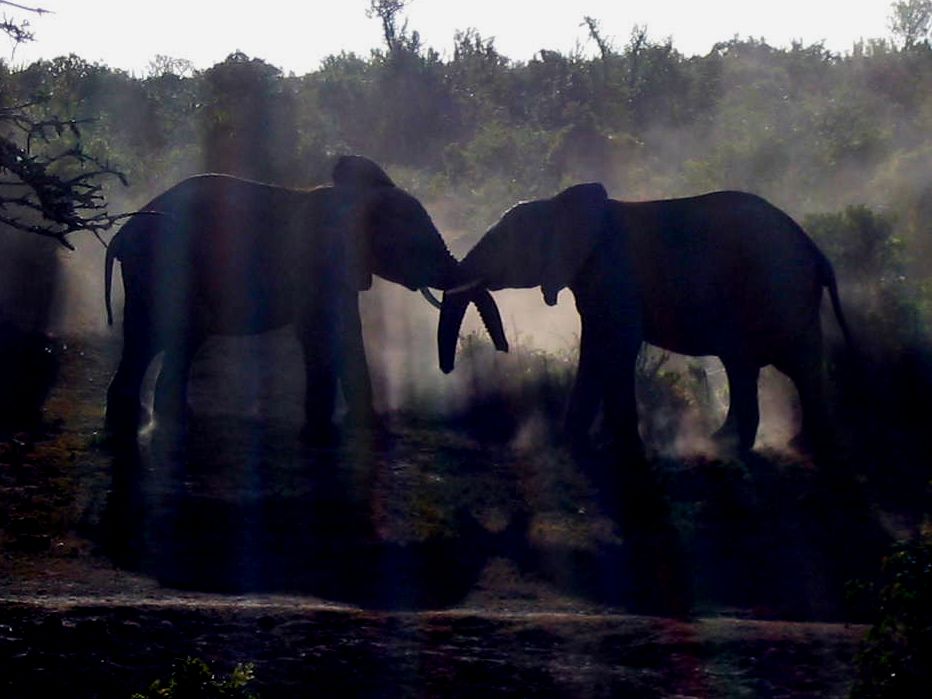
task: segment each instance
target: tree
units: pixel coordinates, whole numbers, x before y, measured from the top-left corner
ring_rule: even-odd
[[[901,0],[891,4],[890,28],[894,35],[900,39],[904,50],[909,50],[923,42],[928,34],[932,23],[932,0]]]
[[[389,53],[393,52],[406,37],[407,33],[407,20],[398,27],[399,16],[410,0],[370,0],[370,8],[365,12],[369,18],[378,17],[382,23],[383,33]]]
[[[52,238],[69,248],[68,235],[78,231],[90,231],[97,235],[113,226],[120,216],[112,216],[107,212],[100,182],[102,176],[111,175],[124,180],[121,173],[84,150],[81,143],[81,120],[38,116],[34,108],[40,104],[41,97],[31,96],[25,100],[11,102],[0,97],[0,223],[15,229]],[[27,20],[3,18],[0,29],[15,45],[32,39]],[[45,10],[0,0],[0,4],[24,12],[42,14]]]
[[[588,31],[589,36],[596,44],[599,50],[602,60],[606,60],[615,53],[612,41],[604,36],[601,29],[600,22],[596,19],[590,16],[584,16],[582,25],[586,26]]]

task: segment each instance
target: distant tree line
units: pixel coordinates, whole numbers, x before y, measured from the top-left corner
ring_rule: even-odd
[[[595,18],[584,19],[596,53],[541,51],[528,61],[511,60],[474,29],[457,32],[449,55],[426,46],[402,18],[405,1],[373,0],[369,14],[382,23],[385,45],[365,56],[347,52],[327,57],[316,71],[298,77],[238,51],[204,71],[181,59],[159,56],[141,77],[70,55],[14,69],[0,60],[0,110],[15,109],[36,125],[51,123],[60,144],[74,144],[72,172],[123,172],[132,186],[125,192],[116,179],[92,179],[126,211],[186,174],[213,170],[297,186],[324,182],[335,153],[364,153],[389,168],[398,180],[428,201],[445,200],[444,225],[476,236],[515,200],[544,196],[572,182],[601,180],[617,198],[655,198],[728,188],[756,191],[798,216],[864,206],[882,220],[884,259],[897,258],[896,276],[916,280],[912,291],[926,300],[932,255],[932,53],[927,36],[932,2],[923,0],[893,3],[890,29],[894,38],[860,41],[844,54],[832,53],[820,43],[777,48],[755,38],[723,40],[704,56],[683,56],[669,40],[654,40],[644,27],[634,27],[624,44],[618,46]],[[8,119],[0,135],[23,148],[24,137]],[[50,173],[68,169],[45,150]]]

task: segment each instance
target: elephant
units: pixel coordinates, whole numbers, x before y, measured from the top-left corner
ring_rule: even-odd
[[[823,288],[827,288],[839,327],[850,344],[833,268],[823,253],[790,216],[758,196],[740,191],[719,191],[691,197],[638,202],[612,200],[599,182],[574,185],[549,199],[519,203],[504,214],[461,260],[461,270],[471,281],[445,292],[437,334],[441,371],[453,370],[458,332],[471,294],[478,288],[492,289],[541,287],[544,301],[553,306],[562,287],[570,287],[582,322],[577,372],[565,415],[565,430],[572,441],[587,440],[600,406],[609,438],[644,453],[639,437],[634,375],[637,356],[643,341],[679,354],[718,356],[726,369],[731,399],[726,418],[715,438],[745,453],[752,450],[759,424],[758,379],[760,368],[771,364],[794,381],[803,411],[802,429],[793,442],[814,449],[825,425],[820,308]]]
[[[420,201],[397,186],[377,164],[361,156],[342,156],[333,167],[331,184],[301,191],[220,174],[203,174],[187,178],[153,199],[125,223],[108,245],[105,263],[105,297],[108,321],[112,325],[111,290],[114,261],[120,261],[125,296],[122,357],[107,392],[106,426],[111,433],[135,433],[141,421],[140,390],[146,369],[158,352],[163,352],[162,368],[156,380],[154,411],[157,420],[183,426],[187,412],[188,371],[200,345],[212,334],[232,335],[257,334],[292,323],[302,347],[306,374],[305,435],[312,441],[330,442],[338,432],[333,422],[338,390],[343,390],[349,424],[368,425],[376,421],[358,306],[358,292],[370,288],[373,274],[413,289],[446,289],[463,282],[458,265]],[[507,348],[498,310],[487,291],[470,295],[500,347]]]

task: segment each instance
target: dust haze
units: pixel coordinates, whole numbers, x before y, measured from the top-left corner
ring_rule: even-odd
[[[510,364],[512,357],[497,356],[473,306],[469,309],[460,335],[486,346],[482,361],[499,365],[491,372],[472,365],[477,355],[459,352],[457,369],[448,376],[439,372],[436,346],[437,312],[416,293],[377,278],[369,291],[360,294],[360,305],[377,409],[385,413],[408,413],[444,420],[463,413],[478,394],[515,390],[508,378],[511,371],[528,371],[528,367]],[[283,418],[300,423],[303,397],[303,370],[299,345],[289,328],[253,337],[212,337],[203,347],[192,371],[192,405],[199,410]],[[727,381],[718,359],[670,356],[665,363],[665,373],[680,376],[680,400],[653,402],[649,415],[642,403],[642,431],[649,447],[664,455],[717,454],[710,436],[724,418],[728,401]],[[116,323],[108,328],[104,311],[103,244],[86,235],[74,240],[76,251],[49,250],[50,241],[40,241],[41,256],[53,261],[58,281],[48,303],[48,316],[32,321],[61,337],[93,335],[118,348],[121,342],[120,322],[123,296],[119,262],[115,267],[113,293]],[[563,289],[554,308],[544,305],[539,288],[494,292],[513,354],[553,355],[572,368],[578,347],[580,323],[571,292]],[[782,450],[799,428],[798,400],[790,382],[770,368],[761,375],[761,421],[757,447]],[[465,231],[447,223],[444,212],[457,219],[455,192],[446,200],[424,201],[455,255],[461,258],[484,231]],[[526,446],[545,442],[536,412],[520,416],[515,441]],[[159,193],[158,189],[139,195],[134,187],[132,196],[114,196],[112,211],[132,211]],[[610,191],[618,192],[623,186],[607,182]],[[149,396],[157,364],[150,370]],[[641,382],[659,380],[655,377],[641,377]]]
[[[141,80],[119,78],[112,90],[98,89],[88,97],[102,117],[85,133],[110,145],[117,165],[123,157],[131,186],[107,185],[110,212],[133,211],[186,175],[217,170],[296,188],[325,183],[333,157],[347,151],[368,155],[424,203],[454,254],[460,258],[504,210],[518,201],[549,196],[574,183],[600,180],[615,199],[638,200],[693,195],[721,188],[757,192],[801,222],[835,265],[843,301],[861,337],[882,338],[918,327],[911,347],[924,343],[930,305],[921,297],[932,269],[932,162],[924,53],[908,54],[885,40],[862,42],[845,55],[833,55],[818,45],[776,49],[757,39],[724,41],[705,57],[687,58],[636,26],[627,45],[605,44],[600,59],[543,52],[527,63],[510,61],[473,30],[457,35],[454,57],[431,64],[423,47],[405,44],[407,63],[337,55],[307,76],[285,76],[264,61],[236,52],[207,71],[173,74],[170,66]],[[495,292],[513,356],[461,351],[456,372],[441,375],[436,356],[436,311],[406,289],[379,280],[360,297],[365,339],[379,410],[448,417],[466,410],[474,395],[512,389],[524,380],[515,373],[574,366],[580,324],[570,292],[564,289],[555,308],[545,306],[538,289]],[[5,240],[3,306],[27,326],[61,336],[93,336],[119,348],[121,328],[106,326],[103,302],[103,246],[91,236],[73,236],[74,253],[14,235]],[[706,452],[705,437],[722,419],[728,396],[720,364],[714,358],[667,357],[660,365],[648,356],[641,384],[659,381],[670,389],[642,390],[642,431],[659,453]],[[302,380],[294,340],[284,331],[259,338],[212,338],[194,369],[195,383],[213,377],[232,387],[219,402],[204,401],[207,408],[262,413],[286,395],[288,406],[299,405]],[[795,393],[775,370],[762,373],[762,422],[757,444],[777,448],[795,433],[799,415]],[[468,310],[462,338],[474,347],[491,347],[474,309]],[[850,230],[857,217],[838,214],[860,205],[877,215],[857,238]],[[839,345],[835,322],[822,308],[828,355]],[[436,81],[408,79],[412,65],[445,72]],[[119,318],[123,292],[116,266],[113,304]],[[879,342],[889,358],[900,345]],[[72,67],[89,71],[75,56]]]

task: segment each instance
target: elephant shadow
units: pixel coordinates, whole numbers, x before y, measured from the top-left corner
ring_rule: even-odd
[[[377,523],[378,495],[371,490],[371,478],[381,459],[391,459],[391,445],[381,452],[361,445],[324,450],[304,447],[286,427],[274,427],[243,418],[224,416],[195,422],[183,442],[154,432],[150,440],[113,446],[112,483],[100,529],[101,543],[117,566],[150,576],[166,587],[220,593],[295,593],[376,609],[446,608],[461,601],[473,588],[489,557],[497,554],[504,539],[515,532],[491,533],[466,511],[457,511],[448,529],[411,541],[386,536]],[[234,445],[221,443],[220,434],[240,434]]]
[[[607,538],[593,538],[581,545],[577,542],[538,542],[532,534],[529,546],[520,562],[525,571],[531,570],[565,593],[605,606],[622,609],[630,613],[686,618],[692,615],[694,607],[693,576],[681,533],[674,524],[667,499],[662,486],[646,460],[625,458],[622,464],[618,455],[607,449],[594,449],[573,455],[575,463],[592,485],[594,512],[602,512],[613,524],[614,536]]]
[[[618,536],[615,542],[587,548],[537,549],[537,566],[550,579],[574,593],[601,603],[620,605],[633,612],[677,616],[731,614],[767,619],[848,621],[860,619],[848,593],[852,582],[872,579],[892,540],[876,517],[868,497],[854,479],[829,467],[814,467],[777,453],[750,454],[742,461],[628,460],[621,466],[615,458],[598,455],[576,460],[594,486],[598,508],[613,520]]]

